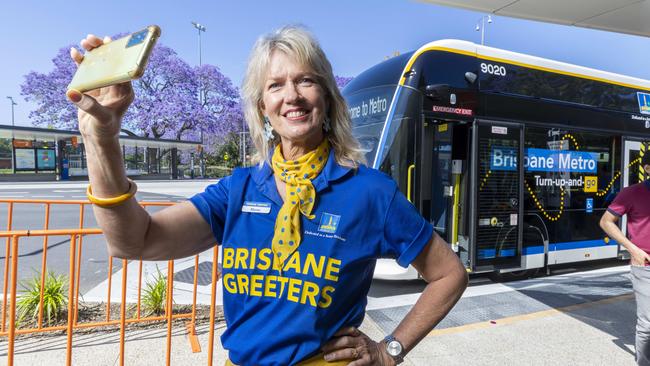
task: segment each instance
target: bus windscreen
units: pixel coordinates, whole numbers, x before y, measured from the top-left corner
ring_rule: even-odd
[[[351,95],[345,95],[352,122],[353,134],[359,141],[370,165],[374,160],[386,117],[395,92],[396,86],[382,86],[359,91]]]

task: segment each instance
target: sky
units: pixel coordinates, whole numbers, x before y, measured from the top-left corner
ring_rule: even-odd
[[[411,0],[279,0],[267,1],[239,0],[223,1],[119,0],[107,2],[78,2],[21,0],[5,2],[0,10],[0,43],[5,50],[0,60],[0,124],[11,125],[11,105],[6,96],[12,96],[18,104],[15,108],[15,125],[31,126],[28,115],[33,106],[26,102],[20,94],[20,85],[29,71],[47,73],[54,69],[51,60],[60,48],[79,41],[89,33],[102,36],[139,30],[150,24],[158,24],[162,30],[160,42],[174,49],[180,57],[192,65],[199,64],[197,31],[190,22],[195,21],[206,26],[207,30],[202,36],[202,62],[218,66],[236,85],[240,86],[250,49],[259,36],[287,24],[300,24],[307,27],[319,40],[337,75],[352,77],[395,53],[414,50],[431,41],[442,39],[459,39],[480,43],[481,34],[474,29],[484,13],[440,6]],[[485,45],[650,80],[650,38],[497,16],[492,16],[492,22],[485,27]]]

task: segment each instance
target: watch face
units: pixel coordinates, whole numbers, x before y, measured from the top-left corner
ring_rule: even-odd
[[[392,356],[397,356],[401,354],[402,352],[402,346],[398,341],[392,340],[394,341],[390,341],[387,345],[387,352]]]

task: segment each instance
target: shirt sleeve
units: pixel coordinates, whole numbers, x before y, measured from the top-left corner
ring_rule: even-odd
[[[630,189],[622,189],[616,196],[612,203],[608,206],[607,211],[615,215],[620,217],[626,214],[630,210],[632,201],[630,195]]]
[[[207,187],[204,192],[195,195],[189,199],[198,210],[203,217],[210,225],[215,238],[218,244],[222,243],[226,218],[227,210],[230,189],[231,175],[222,179],[218,182]]]
[[[433,227],[419,214],[415,208],[396,187],[385,218],[384,229],[384,234],[382,246],[382,257],[396,258],[399,265],[406,268],[415,259],[430,240],[433,232]]]

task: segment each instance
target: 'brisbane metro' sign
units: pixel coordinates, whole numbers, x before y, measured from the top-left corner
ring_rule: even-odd
[[[524,162],[524,170],[529,171],[552,172],[586,173],[597,173],[597,167],[598,155],[595,153],[567,150],[554,150],[531,148],[525,149]],[[490,162],[490,170],[517,170],[517,149],[510,147],[498,147],[492,147]]]

